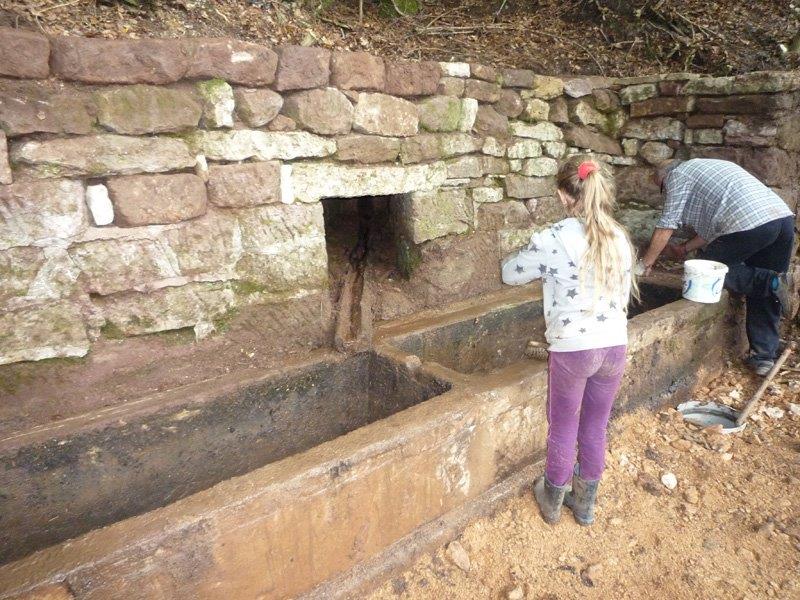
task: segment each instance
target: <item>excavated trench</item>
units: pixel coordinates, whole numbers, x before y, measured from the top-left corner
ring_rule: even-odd
[[[354,304],[347,309],[346,349],[355,340],[371,347],[343,353],[324,352],[303,362],[245,380],[221,380],[154,395],[107,413],[85,416],[54,427],[36,428],[0,442],[0,564],[10,562],[7,583],[0,565],[0,598],[9,590],[40,577],[90,578],[96,597],[140,578],[154,539],[175,554],[186,544],[197,546],[222,543],[208,539],[186,540],[180,525],[195,512],[210,522],[241,518],[253,511],[251,526],[258,530],[268,513],[269,529],[262,531],[269,548],[271,598],[301,593],[393,545],[397,540],[535,460],[543,448],[546,423],[542,411],[546,381],[544,363],[525,358],[527,342],[543,339],[542,301],[536,288],[515,289],[376,326],[374,341],[362,338],[362,301],[357,292],[375,244],[375,205],[362,202],[360,226],[340,271],[354,273]],[[700,365],[721,348],[722,309],[679,300],[680,290],[670,285],[644,284],[642,305],[630,307],[632,364],[658,373],[658,377],[626,380],[619,410],[660,401],[666,388],[690,388]],[[303,535],[328,548],[325,558],[290,541]],[[662,341],[683,327],[683,351],[667,348]],[[127,566],[118,573],[103,566],[111,556],[128,556]],[[239,537],[223,543],[237,556],[251,556]],[[270,499],[267,505],[239,496],[245,492]],[[238,578],[239,573],[213,571],[207,577]],[[37,550],[56,557],[40,565]],[[178,581],[189,574],[180,571],[163,575]],[[142,592],[141,597],[158,597],[159,592]],[[339,529],[331,534],[332,514]],[[62,555],[65,542],[74,550]]]

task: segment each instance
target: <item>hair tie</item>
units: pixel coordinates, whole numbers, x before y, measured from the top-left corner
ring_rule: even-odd
[[[585,161],[579,165],[577,172],[578,176],[580,180],[585,180],[592,173],[598,170],[597,165],[593,162],[589,161]]]

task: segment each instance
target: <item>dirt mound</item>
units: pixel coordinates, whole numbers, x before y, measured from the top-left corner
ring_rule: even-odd
[[[109,0],[105,3],[82,0],[5,0],[0,13],[0,24],[37,28],[48,33],[107,37],[182,36],[227,36],[266,43],[315,45],[339,49],[363,50],[389,57],[465,61],[533,69],[541,73],[622,76],[677,71],[724,74],[766,69],[785,69],[798,67],[797,54],[780,50],[800,45],[800,8],[784,0],[765,0],[745,3],[732,0],[636,0],[632,2],[617,0],[504,0],[424,1],[414,16],[387,16],[376,1],[365,0],[363,23],[359,23],[357,0],[330,0],[295,2],[272,0]]]

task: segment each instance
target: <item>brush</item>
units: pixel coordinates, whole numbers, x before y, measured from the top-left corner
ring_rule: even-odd
[[[531,359],[541,361],[548,361],[549,353],[545,345],[539,342],[533,341],[529,341],[525,350],[525,356]]]

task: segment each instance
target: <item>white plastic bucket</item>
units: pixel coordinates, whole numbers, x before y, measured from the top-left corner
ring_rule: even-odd
[[[701,260],[689,260],[684,262],[683,297],[689,300],[702,303],[715,303],[720,300],[725,276],[729,268],[724,264],[715,261]]]

